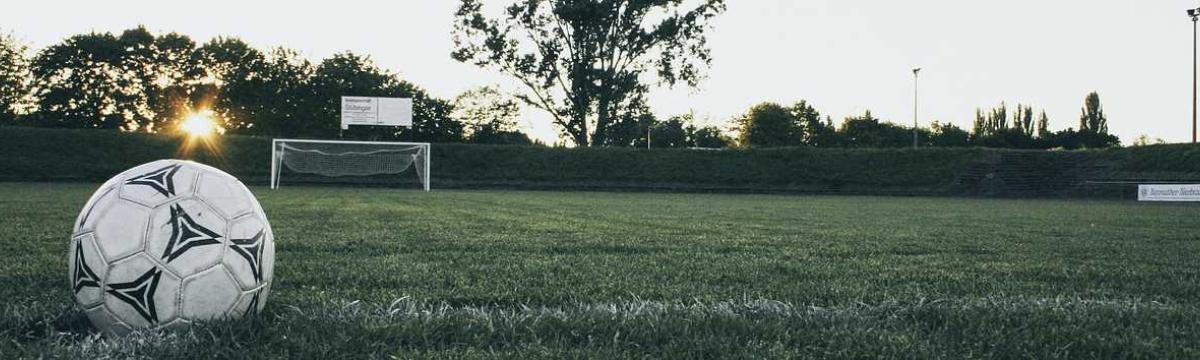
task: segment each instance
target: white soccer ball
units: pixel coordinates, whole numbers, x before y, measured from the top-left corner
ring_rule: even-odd
[[[266,217],[255,197],[240,181],[223,171],[190,161],[161,160],[138,166],[113,177],[92,195],[76,221],[70,249],[70,280],[75,299],[95,326],[108,335],[122,335],[134,330],[175,327],[199,320],[239,317],[263,309],[271,285],[274,253],[273,234]]]

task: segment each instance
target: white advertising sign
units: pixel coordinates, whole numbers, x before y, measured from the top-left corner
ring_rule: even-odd
[[[412,126],[412,99],[403,98],[362,97],[345,96],[341,97],[341,129],[347,129],[351,125],[396,126]]]
[[[1200,184],[1172,184],[1168,185],[1139,185],[1138,201],[1169,202],[1200,202]]]

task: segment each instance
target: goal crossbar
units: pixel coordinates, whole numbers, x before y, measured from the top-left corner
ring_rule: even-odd
[[[271,172],[270,187],[275,190],[279,187],[284,166],[298,173],[311,173],[329,176],[397,174],[409,168],[414,167],[425,191],[430,191],[430,143],[416,142],[392,142],[296,139],[273,139],[272,143]],[[347,166],[362,165],[365,163],[379,168],[374,170],[367,168],[351,168],[339,173],[337,165]],[[405,153],[389,158],[387,154]],[[302,157],[305,161],[299,161]]]

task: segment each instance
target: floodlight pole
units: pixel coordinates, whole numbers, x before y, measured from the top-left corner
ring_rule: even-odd
[[[914,84],[914,100],[913,123],[913,149],[918,148],[918,97],[919,93],[918,80],[918,75],[922,68],[913,68]]]
[[[1200,8],[1186,10],[1189,16],[1190,16],[1193,23],[1193,88],[1192,121],[1192,142],[1194,145],[1197,141],[1197,21],[1200,20]]]

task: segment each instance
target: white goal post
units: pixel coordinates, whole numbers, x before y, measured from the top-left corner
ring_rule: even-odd
[[[271,179],[270,188],[275,189],[279,188],[284,167],[293,172],[331,177],[383,175],[396,175],[406,172],[410,167],[414,170],[425,191],[430,191],[430,144],[409,142],[378,142],[288,139],[273,139],[272,146]]]

